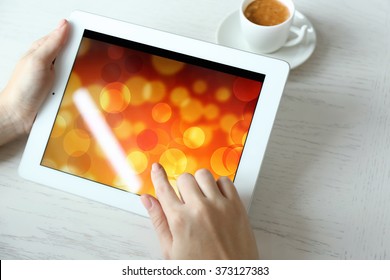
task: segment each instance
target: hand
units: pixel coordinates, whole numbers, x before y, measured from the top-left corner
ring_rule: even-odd
[[[209,170],[203,169],[196,172],[194,176],[186,173],[178,178],[177,183],[181,198],[181,200],[176,194],[169,182],[165,171],[161,165],[155,163],[152,167],[151,177],[153,182],[158,200],[149,195],[142,195],[141,199],[150,216],[160,241],[164,257],[168,259],[258,259],[258,253],[255,239],[245,209],[231,180],[224,176],[216,182]]]
[[[21,59],[17,64],[12,76],[6,87],[0,96],[0,126],[13,132],[8,136],[9,140],[19,135],[30,131],[37,112],[43,101],[52,87],[54,79],[54,60],[65,43],[69,29],[69,25],[66,20],[62,20],[56,29],[46,36],[35,42],[30,49]],[[2,138],[0,142],[6,142]],[[10,122],[13,127],[11,130],[10,126]]]

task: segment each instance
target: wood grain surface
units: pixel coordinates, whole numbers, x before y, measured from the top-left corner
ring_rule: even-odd
[[[250,216],[262,258],[269,259],[390,259],[390,2],[386,0],[317,0],[295,0],[296,7],[315,25],[318,39],[316,50],[307,62],[291,72],[271,136],[250,212]],[[26,141],[26,137],[0,148],[0,259],[140,259],[161,258],[158,240],[148,219],[24,180],[18,176],[17,169]],[[196,0],[97,1],[1,0],[0,5],[0,89],[5,86],[15,64],[31,43],[54,28],[60,19],[68,16],[72,10],[79,9],[214,43],[219,24],[238,7],[240,0]]]

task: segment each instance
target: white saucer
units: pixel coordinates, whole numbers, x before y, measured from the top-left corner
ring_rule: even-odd
[[[316,33],[314,28],[310,21],[301,13],[295,10],[294,21],[293,25],[300,27],[304,24],[308,26],[306,37],[300,44],[292,47],[283,47],[276,52],[264,55],[279,59],[286,61],[290,64],[291,69],[294,69],[304,63],[313,53],[316,45]],[[225,46],[243,50],[245,51],[254,52],[247,43],[242,34],[241,31],[238,11],[236,11],[228,16],[221,24],[217,32],[217,43]]]

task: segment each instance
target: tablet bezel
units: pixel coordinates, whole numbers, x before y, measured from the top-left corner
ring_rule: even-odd
[[[234,181],[240,197],[248,211],[265,152],[267,144],[290,68],[287,62],[206,42],[193,39],[124,22],[80,11],[74,11],[69,18],[71,29],[66,47],[56,60],[56,78],[52,92],[46,100],[37,116],[32,129],[19,167],[19,174],[26,179],[103,203],[142,215],[147,217],[147,213],[142,205],[137,194],[127,192],[43,166],[41,162],[50,133],[58,111],[77,52],[85,30],[89,30],[128,40],[219,63],[263,74],[265,78],[261,92]]]

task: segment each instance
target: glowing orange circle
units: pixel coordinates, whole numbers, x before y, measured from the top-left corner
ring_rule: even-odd
[[[132,133],[133,128],[131,123],[126,119],[125,119],[117,126],[113,128],[115,135],[120,139],[127,139]]]
[[[90,143],[91,141],[89,136],[85,131],[78,129],[73,129],[66,134],[63,141],[63,146],[66,153],[70,156],[78,157],[79,156],[83,155],[89,149]]]
[[[139,174],[145,171],[148,165],[148,159],[146,155],[143,152],[139,151],[132,151],[127,157],[127,159],[132,167],[135,173],[135,174]]]
[[[66,129],[67,124],[65,119],[62,115],[58,114],[50,136],[51,137],[55,138],[61,136],[64,132]]]
[[[74,72],[72,72],[70,76],[64,96],[61,106],[65,107],[66,106],[73,105],[73,93],[77,91],[81,86],[82,88],[82,83],[80,78],[79,75]]]
[[[145,101],[143,93],[145,86],[148,82],[144,77],[140,76],[136,75],[138,76],[133,76],[129,79],[125,83],[131,93],[131,104],[134,105],[140,105],[144,103]]]
[[[121,75],[122,71],[121,67],[116,63],[106,63],[108,64],[104,65],[101,71],[101,76],[105,82],[113,82],[118,81]]]
[[[175,148],[171,148],[171,149],[166,150],[161,156],[159,161],[165,169],[169,177],[175,177],[181,174],[185,171],[187,166],[188,160],[186,156],[183,151],[180,150]]]
[[[205,132],[199,127],[190,127],[184,132],[183,137],[183,141],[186,146],[191,149],[195,149],[200,147],[204,144],[205,140]]]
[[[214,151],[210,159],[210,164],[213,171],[219,176],[228,176],[232,174],[233,172],[227,169],[227,167],[224,161],[225,155],[225,154],[228,149],[227,147],[221,147]]]
[[[241,156],[242,150],[242,146],[233,146],[231,147],[222,147],[214,151],[210,160],[210,164],[214,172],[220,176],[228,176],[233,175],[236,171]]]
[[[216,99],[221,102],[226,102],[231,96],[231,92],[228,88],[224,87],[222,87],[218,89],[215,94]]]
[[[219,116],[220,110],[216,105],[212,104],[208,104],[204,109],[204,114],[207,119],[210,120],[216,119]]]
[[[232,128],[230,134],[231,138],[235,144],[242,144],[244,137],[246,134],[249,128],[250,122],[246,120],[239,120]]]
[[[242,152],[243,147],[241,146],[232,146],[234,147],[229,147],[225,152],[223,160],[224,160],[224,164],[229,171],[233,173],[232,174],[236,172],[239,162]]]
[[[172,110],[170,106],[166,103],[159,103],[155,105],[152,110],[152,116],[155,121],[159,123],[164,123],[168,121],[171,117],[172,113]]]
[[[110,58],[114,60],[118,60],[118,59],[122,58],[122,57],[124,53],[124,48],[122,47],[117,46],[113,45],[110,45],[107,50],[107,53]]]
[[[161,74],[169,76],[177,73],[183,69],[185,65],[184,63],[174,60],[173,60],[158,56],[152,56],[152,63],[156,71],[160,73]]]
[[[260,95],[261,84],[260,82],[246,79],[242,78],[237,78],[234,82],[233,89],[234,95],[240,100],[246,102],[250,101],[258,97],[259,93]]]
[[[183,120],[184,120],[191,123],[195,122],[201,118],[203,112],[203,108],[202,104],[199,100],[195,99],[188,99],[186,102],[182,103],[180,110],[180,114]]]
[[[158,141],[158,137],[156,133],[152,130],[150,129],[146,129],[140,133],[137,137],[137,141],[138,147],[144,151],[148,151],[151,150],[157,145]]]
[[[223,130],[228,133],[230,133],[232,128],[237,121],[239,119],[233,114],[225,114],[220,120],[220,125]]]
[[[89,170],[91,166],[91,159],[89,155],[88,154],[84,154],[78,157],[69,157],[67,163],[67,167],[69,170],[71,172],[76,175],[82,175],[89,171]]]
[[[151,81],[153,82],[148,82],[144,85],[143,92],[142,92],[144,100],[148,101],[149,102],[155,102],[153,103],[159,102],[165,97],[166,93],[166,88],[164,83],[160,81]]]
[[[198,94],[204,94],[207,89],[207,83],[203,80],[198,80],[194,82],[193,87],[193,91]]]
[[[109,113],[115,113],[122,112],[128,106],[130,102],[131,96],[130,92],[127,86],[119,82],[109,83],[106,87],[104,87],[100,95],[100,105],[103,110]]]
[[[173,89],[170,95],[170,99],[173,104],[179,107],[186,102],[189,98],[189,94],[188,90],[184,87],[176,87],[178,88]]]

